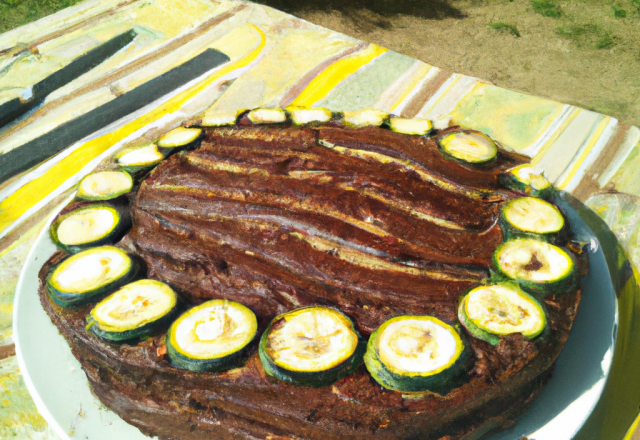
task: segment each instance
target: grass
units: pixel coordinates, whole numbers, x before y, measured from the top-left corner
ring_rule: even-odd
[[[531,3],[534,12],[535,12],[546,17],[557,18],[563,17],[564,13],[561,7],[555,1],[549,0],[532,0]]]
[[[571,40],[580,47],[583,46],[590,46],[599,49],[609,49],[617,45],[620,39],[609,31],[603,30],[599,25],[587,23],[589,24],[577,24],[562,26],[558,27],[555,31],[556,34],[564,38]]]
[[[54,13],[60,10],[79,3],[82,0],[0,0],[0,33],[2,33]]]
[[[619,18],[626,18],[627,14],[626,10],[618,6],[612,4],[611,9],[614,16],[614,17]]]
[[[618,38],[610,33],[606,32],[601,35],[596,42],[596,48],[599,49],[609,49],[613,47],[617,44],[618,40]]]
[[[493,22],[488,24],[488,26],[493,29],[500,31],[507,31],[513,35],[517,37],[521,36],[516,26],[515,25],[511,25],[503,22]]]

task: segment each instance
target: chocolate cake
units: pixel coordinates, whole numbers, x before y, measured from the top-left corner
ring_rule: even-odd
[[[139,177],[125,203],[119,193],[115,205],[124,203],[132,225],[123,237],[109,237],[143,268],[137,275],[165,283],[178,293],[177,313],[213,299],[227,299],[244,305],[256,315],[258,336],[249,343],[231,369],[195,371],[177,367],[167,353],[167,328],[177,315],[148,336],[120,342],[89,330],[97,297],[70,305],[52,289],[52,273],[69,255],[61,251],[52,256],[40,272],[42,305],[66,340],[85,371],[95,395],[107,406],[145,434],[163,439],[370,439],[472,439],[513,423],[549,379],[553,366],[567,339],[581,296],[575,280],[541,284],[511,274],[499,251],[510,243],[525,243],[535,233],[516,233],[504,225],[504,208],[509,202],[526,197],[525,188],[509,183],[526,159],[502,149],[483,164],[450,156],[445,146],[447,135],[479,133],[452,127],[422,135],[399,133],[387,116],[384,126],[353,127],[338,118],[322,123],[295,125],[288,119],[278,125],[244,114],[233,125],[204,129],[203,135],[184,150],[165,159],[152,172]],[[464,350],[454,377],[439,388],[395,389],[376,375],[365,355],[366,366],[358,359],[353,368],[330,384],[307,386],[288,382],[266,369],[258,339],[275,317],[305,306],[320,306],[338,310],[351,320],[363,343],[384,324],[396,317],[433,317],[458,335]],[[537,305],[545,319],[535,333],[479,330],[471,308],[461,308],[477,288],[508,280]],[[541,246],[565,246],[570,238],[570,226],[535,241]],[[537,271],[545,262],[534,253],[521,270]],[[578,254],[565,249],[569,263],[581,260]],[[67,211],[97,202],[75,202]]]

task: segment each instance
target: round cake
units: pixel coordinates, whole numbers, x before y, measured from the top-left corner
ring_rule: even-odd
[[[373,110],[337,114],[321,109],[258,109],[220,118],[218,127],[181,126],[154,142],[129,147],[80,183],[78,197],[52,223],[51,236],[61,249],[46,262],[40,273],[40,301],[82,365],[96,397],[130,424],[159,439],[448,439],[475,438],[511,425],[544,386],[567,339],[580,301],[579,278],[584,256],[572,241],[571,226],[553,201],[557,191],[521,157],[502,148],[486,134],[456,126],[435,130],[430,121],[396,117]]]

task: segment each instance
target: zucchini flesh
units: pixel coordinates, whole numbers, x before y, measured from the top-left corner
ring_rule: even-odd
[[[364,358],[367,369],[375,380],[384,387],[392,390],[409,392],[422,391],[430,391],[439,392],[447,387],[455,378],[465,364],[466,354],[463,342],[457,331],[451,326],[433,317],[427,316],[413,316],[407,315],[393,318],[385,322],[371,335]]]
[[[275,108],[264,108],[260,109],[256,109],[249,112],[247,116],[250,121],[254,124],[273,124],[284,123],[286,120],[286,114],[283,109]]]
[[[239,114],[245,112],[241,110],[242,111],[209,114],[205,114],[201,122],[201,125],[207,127],[217,127],[222,126],[235,125]]]
[[[104,204],[95,204],[76,209],[58,218],[52,225],[50,229],[50,236],[58,248],[70,253],[75,253],[87,248],[115,242],[128,227],[128,219],[123,219],[118,211],[114,207]]]
[[[87,175],[80,183],[76,197],[82,200],[89,200],[96,201],[113,199],[130,192],[133,187],[133,179],[130,174],[125,171],[102,171]]]
[[[293,123],[296,125],[319,124],[329,122],[332,117],[332,112],[326,109],[320,108],[313,108],[305,109],[301,108],[299,109],[290,109],[289,112]]]
[[[514,333],[521,333],[530,339],[537,337],[546,328],[546,315],[541,305],[536,299],[520,289],[518,285],[514,284],[498,284],[476,287],[463,296],[459,304],[458,315],[461,324],[475,337],[496,346],[501,340],[500,335],[506,335]]]
[[[187,149],[196,145],[202,134],[202,129],[179,127],[172,130],[160,137],[157,143],[158,148],[167,150],[174,151],[177,149]]]
[[[574,258],[566,251],[547,242],[531,238],[517,238],[502,243],[496,250],[494,254],[494,264],[501,274],[519,283],[522,288],[541,294],[560,294],[571,290],[575,287],[577,280],[577,272]]]
[[[370,108],[356,111],[345,111],[343,114],[342,124],[352,127],[381,126],[388,117],[388,113],[375,109]]]
[[[511,169],[506,173],[499,175],[499,180],[508,188],[524,192],[531,196],[542,197],[546,197],[553,191],[553,187],[544,175],[542,171],[538,170],[529,164],[524,164]]]
[[[339,311],[328,307],[313,306],[302,308],[280,315],[273,319],[265,331],[260,341],[259,354],[266,373],[280,380],[299,385],[316,387],[329,385],[351,373],[359,366],[364,350],[364,344],[352,321]]]
[[[541,199],[533,197],[525,197],[514,199],[503,206],[501,212],[501,224],[507,237],[514,235],[536,235],[546,239],[561,231],[565,224],[564,218],[561,212],[552,204]]]
[[[111,246],[104,246],[90,249],[76,254],[62,261],[51,273],[47,279],[47,290],[53,301],[64,307],[82,305],[97,299],[109,293],[132,280],[137,274],[138,266],[125,251]]]
[[[146,145],[127,148],[118,153],[114,157],[116,162],[120,167],[126,171],[134,172],[157,165],[164,159],[164,155],[159,151],[157,145],[153,144],[148,144]]]
[[[439,145],[443,153],[459,161],[474,164],[482,164],[487,163],[493,160],[497,157],[498,150],[494,141],[486,135],[479,132],[467,130],[449,133],[445,135],[438,140]]]
[[[242,359],[242,355],[257,334],[257,320],[255,314],[245,306],[236,302],[222,299],[216,299],[204,303],[191,309],[180,316],[172,325],[167,336],[167,353],[171,362],[175,367],[196,372],[215,371],[221,371],[237,367]]]
[[[91,311],[88,320],[88,328],[96,335],[112,341],[124,341],[149,336],[161,330],[168,325],[177,304],[177,294],[167,285],[156,280],[144,279],[127,284],[98,303]]]
[[[388,125],[391,130],[395,132],[412,135],[418,135],[423,136],[432,131],[433,125],[431,121],[427,119],[415,119],[396,117],[390,117],[388,123]]]

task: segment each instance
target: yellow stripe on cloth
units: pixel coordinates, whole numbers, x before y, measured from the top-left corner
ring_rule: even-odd
[[[330,93],[335,87],[362,67],[389,50],[374,44],[370,44],[366,49],[361,52],[339,60],[328,67],[312,80],[307,86],[290,105],[292,106],[311,107]]]
[[[563,190],[570,183],[593,148],[600,139],[603,133],[611,121],[612,118],[604,116],[600,121],[593,131],[591,135],[568,168],[561,176],[556,183],[556,186]]]
[[[223,67],[198,84],[178,94],[147,113],[109,133],[88,141],[51,167],[40,177],[27,183],[0,203],[0,236],[16,222],[21,221],[21,217],[37,204],[43,200],[67,180],[82,170],[85,165],[115,144],[140,129],[179,109],[217,80],[235,70],[240,69],[248,65],[259,56],[265,46],[266,36],[261,30],[252,24],[247,25],[257,40],[252,50],[238,60]],[[219,48],[215,42],[212,46],[223,50],[226,48]],[[230,44],[234,42],[227,39]]]

